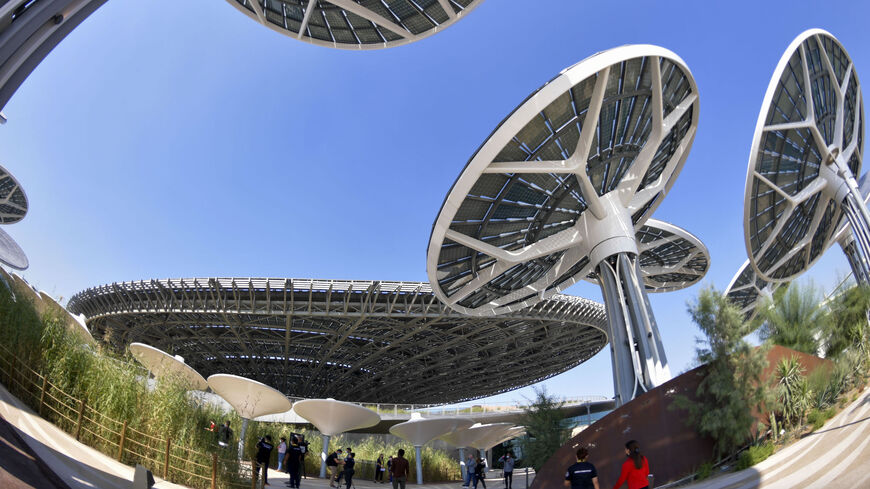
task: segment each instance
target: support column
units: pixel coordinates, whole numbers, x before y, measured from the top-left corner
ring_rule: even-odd
[[[242,426],[240,431],[240,435],[238,445],[238,458],[240,461],[244,460],[243,455],[244,457],[244,446],[247,428],[250,420],[246,418],[242,418]]]
[[[465,464],[465,448],[460,446],[459,451],[460,471],[463,482],[466,480],[467,468]]]
[[[330,439],[330,435],[322,434],[322,443],[321,460],[320,473],[319,478],[326,478],[326,460],[328,456],[328,447]]]
[[[867,210],[862,200],[849,193],[843,201],[844,214],[849,224],[852,235],[852,250],[843,247],[856,279],[860,283],[867,283],[867,279],[870,278],[870,225],[865,217]]]
[[[417,484],[420,485],[423,483],[422,472],[422,446],[415,446],[416,463],[417,479]]]
[[[599,281],[606,306],[610,336],[614,383],[617,408],[643,392],[655,387],[670,379],[670,373],[660,336],[643,283],[636,254],[623,252],[608,257],[597,266]]]

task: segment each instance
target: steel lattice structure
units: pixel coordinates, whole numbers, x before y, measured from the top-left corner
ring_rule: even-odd
[[[503,316],[469,317],[453,311],[436,298],[428,283],[406,282],[246,278],[193,278],[115,283],[85,290],[74,296],[67,305],[70,311],[84,314],[93,334],[120,351],[132,342],[142,342],[184,357],[189,365],[206,377],[215,373],[229,373],[254,379],[274,387],[291,396],[311,398],[331,397],[362,402],[441,403],[462,401],[492,395],[534,383],[579,365],[602,349],[607,342],[605,308],[597,302],[559,294],[530,308]]]

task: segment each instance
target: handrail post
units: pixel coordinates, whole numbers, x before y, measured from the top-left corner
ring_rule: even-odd
[[[124,449],[126,438],[126,433],[128,425],[128,421],[126,419],[123,424],[122,429],[120,436],[119,448],[117,458],[118,462],[122,461],[122,457]]]
[[[78,442],[80,439],[81,429],[83,424],[84,412],[86,404],[84,399],[80,400],[80,405],[78,415],[77,425],[75,434],[75,438]]]
[[[165,460],[163,474],[163,479],[167,479],[170,460],[170,450],[171,438],[167,437],[166,443],[165,456]]]
[[[44,402],[46,394],[48,384],[47,377],[44,376],[43,379],[40,398],[38,412],[39,415],[42,416]]]
[[[216,489],[217,469],[217,465],[218,457],[215,452],[212,456],[212,465],[211,484],[210,489]]]

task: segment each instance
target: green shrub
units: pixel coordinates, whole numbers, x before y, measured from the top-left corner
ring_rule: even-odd
[[[753,446],[741,453],[736,466],[736,470],[742,470],[755,465],[763,461],[773,454],[775,447],[772,443],[763,443],[765,444]]]
[[[712,475],[713,466],[711,462],[706,462],[701,465],[698,469],[696,473],[696,480],[702,480],[710,477],[711,473]]]

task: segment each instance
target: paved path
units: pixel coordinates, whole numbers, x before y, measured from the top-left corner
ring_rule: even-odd
[[[46,489],[70,489],[67,485],[38,458],[24,441],[18,435],[14,428],[2,419],[0,419],[0,488],[7,489],[29,489],[33,488]]]
[[[369,479],[361,479],[353,478],[353,486],[357,489],[393,489],[388,480],[384,483],[376,483]],[[288,479],[287,475],[270,469],[269,474],[270,485],[266,487],[279,489],[289,487],[284,484]],[[300,480],[301,489],[328,489],[330,484],[324,479],[308,478]],[[458,481],[453,483],[438,483],[428,484],[424,482],[423,486],[418,486],[413,482],[408,482],[407,487],[424,487],[428,489],[461,489],[462,483]],[[505,489],[500,469],[488,475],[485,481],[488,489]],[[524,469],[516,469],[513,479],[512,489],[526,489],[526,483]],[[529,475],[529,487],[534,479],[534,472]],[[482,485],[478,485],[478,489],[482,489]],[[342,489],[346,488],[343,483]]]
[[[16,435],[29,448],[27,452],[39,459],[71,489],[128,489],[132,486],[135,468],[123,464],[77,441],[59,428],[38,416],[7,391],[4,387],[0,386],[0,417],[13,427]],[[158,482],[153,488],[162,489],[180,489],[184,487],[155,478]],[[0,456],[0,464],[6,471],[15,465]],[[41,485],[37,484],[32,486],[40,489],[64,486]],[[21,487],[31,487],[25,484]],[[7,486],[0,484],[5,489]]]
[[[830,420],[819,430],[790,445],[763,462],[745,470],[682,487],[694,489],[787,489],[799,487],[805,489],[839,489],[870,488],[870,386],[839,414]]]

